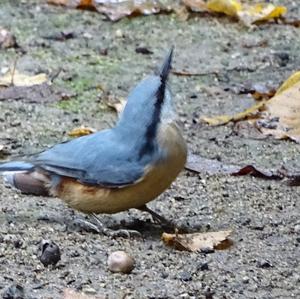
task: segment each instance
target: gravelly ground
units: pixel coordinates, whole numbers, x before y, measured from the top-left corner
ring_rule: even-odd
[[[66,132],[81,124],[100,129],[113,125],[117,115],[105,108],[103,101],[106,95],[96,86],[100,86],[115,96],[126,96],[133,84],[152,71],[172,43],[176,47],[174,67],[178,69],[186,68],[193,72],[207,72],[207,75],[188,77],[171,76],[171,84],[174,98],[183,126],[184,134],[191,152],[226,162],[247,164],[252,163],[268,168],[278,168],[283,165],[294,171],[300,163],[300,146],[292,142],[258,138],[254,133],[236,134],[233,124],[217,127],[209,127],[197,121],[200,116],[236,112],[252,103],[251,96],[236,93],[242,84],[271,81],[276,86],[293,71],[299,69],[300,32],[298,28],[273,24],[247,29],[234,21],[221,17],[194,17],[187,21],[180,21],[173,15],[162,15],[129,19],[114,23],[106,21],[99,14],[50,6],[37,1],[14,1],[2,0],[0,6],[0,25],[9,28],[16,36],[19,44],[25,51],[18,59],[17,68],[22,71],[54,73],[63,68],[54,84],[76,94],[70,100],[57,104],[32,104],[6,101],[0,102],[0,144],[6,144],[11,154],[22,154],[35,151],[67,138]],[[131,211],[111,216],[100,216],[107,225],[116,228],[128,227],[141,231],[143,238],[111,238],[90,232],[74,232],[70,224],[74,219],[86,217],[71,210],[58,200],[21,195],[0,185],[1,224],[0,233],[0,288],[2,295],[10,285],[19,284],[25,288],[26,298],[60,298],[65,287],[93,292],[112,298],[300,298],[299,252],[300,236],[299,203],[300,189],[287,187],[283,182],[263,180],[251,177],[209,176],[184,171],[171,188],[150,205],[168,217],[204,231],[209,230],[233,229],[234,246],[229,249],[208,254],[179,252],[164,246],[160,240],[161,228],[153,224],[147,214]],[[136,267],[130,275],[112,274],[106,268],[107,255],[118,248],[128,252],[136,259]],[[61,247],[62,258],[56,268],[44,268],[37,258],[38,243],[43,239],[51,239]],[[0,50],[0,69],[11,66],[17,54],[16,49]],[[75,33],[75,38],[59,42],[47,38],[62,31]],[[286,5],[294,16],[300,15],[299,7],[295,1],[280,1]],[[137,54],[134,49],[142,45],[153,51],[152,55]],[[108,54],[102,55],[105,48]]]

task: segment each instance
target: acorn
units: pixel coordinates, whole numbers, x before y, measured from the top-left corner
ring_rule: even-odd
[[[108,268],[111,272],[128,274],[129,273],[133,270],[134,266],[134,259],[124,251],[115,251],[110,254],[107,261]]]

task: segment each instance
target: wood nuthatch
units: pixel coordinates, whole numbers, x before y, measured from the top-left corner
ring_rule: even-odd
[[[134,208],[150,212],[156,219],[161,217],[145,205],[154,199],[170,186],[184,166],[186,161],[187,151],[186,145],[180,130],[175,122],[176,114],[172,105],[172,97],[167,85],[167,81],[171,66],[173,49],[171,49],[158,73],[148,77],[142,81],[133,89],[128,98],[127,103],[115,127],[71,140],[54,146],[40,153],[22,161],[15,161],[0,163],[0,170],[3,174],[6,182],[25,193],[40,195],[50,195],[59,197],[74,209],[91,214],[106,213],[110,214]]]

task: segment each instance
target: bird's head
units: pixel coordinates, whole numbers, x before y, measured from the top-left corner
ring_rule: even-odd
[[[165,123],[172,122],[176,116],[173,107],[171,94],[168,88],[167,82],[171,67],[173,52],[173,47],[172,47],[166,57],[162,65],[155,75],[150,76],[141,81],[131,92],[128,98],[127,103],[116,127],[122,127],[122,128],[131,132],[139,132],[148,135],[145,137],[150,138],[155,136],[158,126]]]

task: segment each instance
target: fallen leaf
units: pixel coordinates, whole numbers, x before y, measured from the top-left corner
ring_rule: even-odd
[[[207,3],[207,8],[212,11],[214,12],[223,13],[230,16],[237,16],[237,13],[242,10],[242,6],[240,2],[239,1],[231,0],[209,0]]]
[[[15,36],[6,29],[1,27],[0,28],[0,49],[4,49],[16,47],[18,46],[16,40]]]
[[[273,85],[267,84],[270,82],[265,82],[267,83],[256,83],[252,84],[250,92],[255,100],[258,101],[263,100],[267,100],[273,97],[276,93],[276,89]]]
[[[183,0],[182,2],[186,7],[194,12],[201,12],[208,11],[207,4],[202,0]]]
[[[284,91],[291,87],[297,83],[300,82],[300,71],[296,71],[298,72],[293,73],[277,90],[275,95],[279,95],[280,94]]]
[[[209,175],[222,174],[226,174],[235,176],[248,175],[268,179],[273,179],[277,180],[282,179],[285,177],[292,177],[292,175],[281,169],[277,170],[264,170],[254,165],[245,165],[243,166],[235,164],[227,164],[218,160],[205,158],[199,155],[189,154],[185,168],[188,170],[199,173],[205,173]]]
[[[0,89],[0,101],[9,100],[17,100],[30,103],[43,103],[56,102],[61,100],[65,100],[71,97],[71,96],[63,90],[58,89],[46,83],[42,83],[44,84],[29,86],[12,86],[5,88]]]
[[[278,139],[290,139],[300,143],[300,120],[299,116],[300,112],[300,70],[291,75],[279,88],[275,94],[271,99],[262,101],[256,104],[242,112],[232,116],[227,115],[223,115],[210,118],[208,117],[202,117],[201,119],[211,125],[220,125],[228,123],[230,121],[238,121],[244,119],[249,119],[250,124],[251,123],[265,135],[274,137]]]
[[[68,288],[67,288],[65,289],[64,290],[63,299],[104,299],[107,297],[103,296],[97,296],[89,295],[82,293],[80,293]]]
[[[247,109],[243,111],[231,116],[229,115],[223,115],[212,117],[201,117],[201,119],[210,125],[214,126],[223,125],[231,121],[236,122],[247,118],[252,117],[258,113],[261,109],[263,109],[266,102],[265,100],[259,102]]]
[[[221,244],[227,240],[232,231],[229,230],[227,231],[212,232],[204,233],[178,234],[169,234],[164,232],[162,235],[162,239],[165,244],[169,246],[175,247],[176,249],[189,251],[193,252],[197,251],[218,249]],[[229,247],[233,242],[228,242]],[[224,249],[226,248],[221,248]]]
[[[203,1],[191,0],[183,0],[184,4],[189,8],[194,11],[201,10],[199,11],[207,10],[212,12],[221,13],[228,15],[228,16],[235,17],[248,27],[255,23],[266,21],[278,18],[283,16],[287,11],[286,7],[282,6],[277,6],[271,3],[249,4],[244,4],[239,1],[235,0],[208,0],[205,4]]]
[[[37,75],[32,75],[34,76],[23,74],[16,70],[14,71],[9,71],[1,77],[0,78],[0,86],[2,86],[7,87],[12,85],[17,86],[32,86],[41,84],[47,81],[48,80],[47,75],[42,73]]]
[[[89,9],[96,10],[97,12],[105,14],[111,21],[115,21],[119,20],[124,17],[130,16],[141,15],[146,15],[155,14],[167,9],[161,5],[159,1],[153,0],[129,0],[125,1],[107,0],[76,0],[78,1],[70,0],[47,0],[51,4],[62,5],[70,7],[85,9]]]
[[[283,90],[268,101],[265,106],[264,112],[260,114],[257,118],[253,120],[258,128],[266,135],[270,135],[276,138],[280,139],[284,139],[289,138],[299,143],[300,143],[300,90],[300,82],[296,83],[287,89]]]
[[[70,137],[78,137],[88,135],[96,132],[96,130],[92,128],[86,127],[80,126],[82,127],[75,128],[71,130],[68,134]]]
[[[126,103],[126,100],[123,98],[117,97],[111,96],[113,95],[108,95],[105,101],[105,104],[109,107],[116,111],[118,115],[120,115],[125,107]]]
[[[268,3],[260,3],[262,4],[257,4],[250,6],[245,6],[242,10],[237,12],[237,15],[240,21],[244,23],[245,25],[249,26],[252,24],[269,20],[276,19],[282,16],[287,13],[287,8],[283,6],[275,6],[274,4]]]
[[[178,7],[174,7],[173,9],[176,14],[177,18],[181,21],[187,21],[190,15],[189,11],[188,10],[185,6],[180,6]]]

